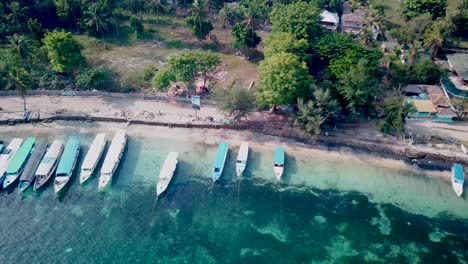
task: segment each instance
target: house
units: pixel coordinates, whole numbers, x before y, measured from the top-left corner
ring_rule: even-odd
[[[331,31],[335,31],[338,30],[340,22],[339,24],[339,20],[340,21],[337,13],[333,13],[326,10],[325,10],[319,15],[321,16],[321,20],[320,24],[326,29]]]
[[[430,100],[437,110],[437,112],[435,116],[435,121],[442,122],[453,122],[453,117],[454,119],[457,115],[452,109],[448,99],[442,89],[438,86],[428,86],[426,90]]]
[[[444,92],[441,87],[432,85],[408,85],[401,87],[401,91],[406,97],[407,104],[411,104],[416,112],[408,115],[408,117],[417,118],[428,118],[433,119],[438,122],[453,122],[453,118],[457,116],[453,109],[451,107],[449,100]]]
[[[447,56],[447,61],[449,65],[451,71],[448,75],[448,77],[441,80],[441,84],[445,91],[453,96],[461,98],[468,98],[468,54],[451,54]]]
[[[422,92],[423,94],[423,87],[420,85],[404,85],[406,86],[402,86],[401,89],[400,89],[403,95],[411,97],[414,96],[419,96]]]
[[[358,9],[351,13],[344,13],[341,18],[341,31],[349,33],[356,35],[360,34],[363,29],[364,24],[365,12],[365,11],[361,9]]]
[[[423,117],[426,118],[426,117],[430,118],[431,117],[438,112],[437,110],[430,100],[410,100],[409,102],[413,107],[416,113],[412,113],[408,116],[412,117],[417,118]]]

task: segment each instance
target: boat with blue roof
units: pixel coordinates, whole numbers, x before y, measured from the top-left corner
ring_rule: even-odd
[[[30,156],[35,146],[36,141],[36,137],[27,137],[23,142],[8,166],[6,173],[5,179],[3,183],[3,188],[7,188],[10,185],[17,180],[23,171]]]
[[[455,163],[452,168],[452,186],[457,196],[461,196],[463,192],[464,176],[464,172],[463,167],[461,164]]]
[[[274,169],[275,177],[276,177],[278,181],[280,181],[284,171],[285,157],[284,147],[277,146],[275,149],[274,156]]]
[[[59,193],[66,185],[69,181],[72,175],[76,165],[80,151],[81,147],[79,138],[76,136],[70,136],[66,143],[64,151],[57,168],[54,184],[54,189],[56,193]]]
[[[212,175],[213,183],[217,181],[221,176],[223,171],[226,159],[228,152],[228,143],[222,141],[219,145],[216,156],[213,166],[213,170]]]

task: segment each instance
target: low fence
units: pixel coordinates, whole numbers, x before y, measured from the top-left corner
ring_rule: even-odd
[[[70,97],[74,96],[87,97],[93,97],[116,98],[124,98],[144,100],[154,100],[169,101],[169,98],[167,96],[155,95],[149,95],[134,93],[135,94],[120,93],[116,93],[96,91],[73,91],[51,90],[31,90],[27,92],[27,96],[59,96]],[[0,91],[0,96],[19,96],[19,92],[12,90],[10,91]]]

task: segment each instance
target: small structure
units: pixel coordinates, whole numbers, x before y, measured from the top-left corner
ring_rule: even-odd
[[[413,105],[413,106],[416,112],[410,115],[410,117],[418,118],[423,117],[432,117],[432,115],[436,114],[437,110],[430,100],[413,100],[409,102]]]
[[[349,13],[343,14],[341,18],[341,30],[344,32],[350,33],[354,35],[356,35],[360,34],[363,29],[365,14],[365,13],[362,9],[358,9],[351,13]]]
[[[319,15],[321,16],[321,20],[320,24],[326,29],[331,30],[329,31],[334,31],[338,30],[340,22],[339,24],[339,20],[340,21],[337,13],[330,12],[326,10],[325,10]]]
[[[406,97],[407,102],[411,103],[416,111],[416,113],[410,114],[409,117],[417,118],[421,117],[430,118],[434,118],[435,121],[442,122],[453,122],[453,118],[457,116],[453,109],[451,107],[449,100],[444,92],[441,87],[432,85],[422,85],[414,84],[412,85],[408,85],[401,87],[401,91]]]
[[[446,55],[448,60],[447,61],[449,65],[451,73],[449,73],[448,78],[443,78],[441,81],[442,86],[445,90],[445,91],[453,96],[461,98],[468,98],[468,54],[452,54],[450,55]]]
[[[411,97],[412,96],[419,96],[422,92],[423,94],[423,88],[420,86],[422,85],[406,85],[401,87],[401,91],[403,94],[403,95]]]

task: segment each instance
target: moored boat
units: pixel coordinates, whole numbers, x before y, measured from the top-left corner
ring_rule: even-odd
[[[28,161],[20,178],[20,181],[18,186],[18,190],[20,193],[26,190],[31,184],[35,178],[35,173],[48,147],[48,143],[47,139],[41,138],[36,143],[33,151]]]
[[[4,147],[4,143],[1,139],[0,141],[0,155],[2,152]]]
[[[34,190],[36,191],[46,183],[50,178],[56,169],[63,152],[64,148],[64,140],[54,140],[41,161],[35,173],[35,177]]]
[[[23,142],[8,166],[6,173],[5,179],[3,183],[3,188],[6,188],[14,182],[20,176],[23,171],[27,161],[28,160],[35,145],[36,137],[27,137]]]
[[[241,177],[247,165],[249,149],[249,143],[247,142],[242,142],[242,143],[239,150],[236,162],[236,173],[238,177]]]
[[[81,146],[80,145],[80,139],[76,136],[70,136],[66,143],[63,153],[58,165],[54,182],[54,189],[56,193],[59,193],[65,186],[69,181],[72,175],[77,162]]]
[[[284,171],[285,155],[283,147],[276,146],[278,147],[275,148],[274,157],[274,170],[275,176],[279,182],[279,179],[280,181]]]
[[[2,184],[4,179],[5,179],[5,173],[7,169],[9,164],[19,149],[24,139],[20,138],[14,138],[8,145],[1,155],[0,156],[0,184]]]
[[[452,168],[452,186],[457,196],[461,196],[463,192],[464,177],[464,173],[463,168],[461,164],[455,163]]]
[[[82,184],[90,178],[94,171],[104,151],[106,143],[106,134],[104,133],[97,134],[90,147],[81,167],[80,178],[80,184]]]
[[[119,164],[125,148],[127,139],[127,135],[125,130],[118,130],[114,136],[106,156],[100,173],[98,190],[101,191],[108,185],[112,178]]]
[[[213,183],[217,181],[220,177],[222,174],[224,167],[228,151],[228,143],[222,141],[219,145],[216,156],[213,166],[213,170],[212,175]]]
[[[156,189],[156,192],[157,196],[161,195],[166,190],[172,179],[178,163],[178,153],[176,152],[169,152],[167,157],[161,169]]]

